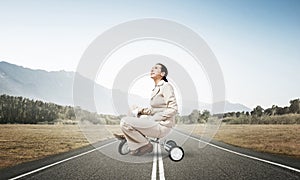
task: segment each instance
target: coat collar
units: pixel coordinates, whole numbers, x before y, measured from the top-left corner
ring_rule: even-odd
[[[160,80],[156,86],[161,86],[166,82],[164,80]]]
[[[156,95],[157,95],[160,90],[160,87],[164,85],[165,81],[164,80],[160,80],[156,86],[155,84],[155,87],[152,92],[151,99]]]
[[[156,84],[152,91],[154,91],[156,88],[161,86],[164,85],[165,81],[164,80],[160,80],[157,85]]]

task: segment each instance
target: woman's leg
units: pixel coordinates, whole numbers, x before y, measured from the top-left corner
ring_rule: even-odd
[[[158,129],[159,124],[157,122],[153,121],[151,123],[151,119],[147,117],[147,118],[146,118],[125,117],[121,119],[121,129],[123,132],[127,140],[130,150],[135,150],[139,148],[148,144],[149,142],[147,138],[144,136],[154,135],[150,137],[154,137],[160,133],[159,128]]]

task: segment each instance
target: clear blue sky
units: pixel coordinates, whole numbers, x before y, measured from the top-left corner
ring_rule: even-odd
[[[56,70],[70,70],[75,71],[77,65],[83,52],[92,41],[104,31],[119,23],[135,19],[149,17],[165,18],[179,22],[189,27],[198,33],[209,45],[217,57],[223,71],[225,80],[227,97],[229,101],[244,104],[251,108],[259,104],[266,108],[274,104],[282,106],[288,105],[289,100],[300,97],[300,77],[299,73],[300,61],[300,0],[294,0],[247,0],[183,1],[102,1],[60,1],[56,0],[50,1],[22,1],[0,1],[0,60],[35,69]]]

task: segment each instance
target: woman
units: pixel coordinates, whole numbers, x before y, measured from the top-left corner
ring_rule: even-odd
[[[117,138],[126,138],[129,147],[132,155],[140,156],[141,155],[152,152],[153,146],[148,140],[145,136],[157,138],[161,138],[167,135],[175,124],[175,115],[177,114],[178,108],[173,88],[168,82],[167,78],[168,72],[167,68],[161,63],[157,63],[151,70],[150,75],[154,81],[155,87],[152,92],[151,100],[150,104],[152,108],[136,108],[131,112],[136,117],[125,117],[121,119],[121,129],[125,136],[120,135],[116,135]],[[142,115],[149,115],[143,118],[138,118]]]

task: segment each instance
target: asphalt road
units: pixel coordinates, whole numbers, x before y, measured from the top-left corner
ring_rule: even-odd
[[[222,179],[277,179],[284,180],[295,179],[300,180],[300,164],[299,159],[296,159],[255,152],[248,150],[239,148],[216,142],[206,143],[201,141],[199,137],[189,137],[174,130],[171,135],[168,137],[180,142],[184,141],[183,148],[185,152],[184,159],[179,162],[175,162],[169,159],[168,154],[161,146],[155,144],[153,152],[141,157],[135,157],[128,155],[123,156],[117,153],[117,149],[119,141],[112,139],[101,142],[93,146],[82,148],[78,150],[50,157],[40,160],[26,163],[10,168],[0,170],[0,179],[30,179],[34,180],[49,179],[137,179],[215,179],[219,180]]]

